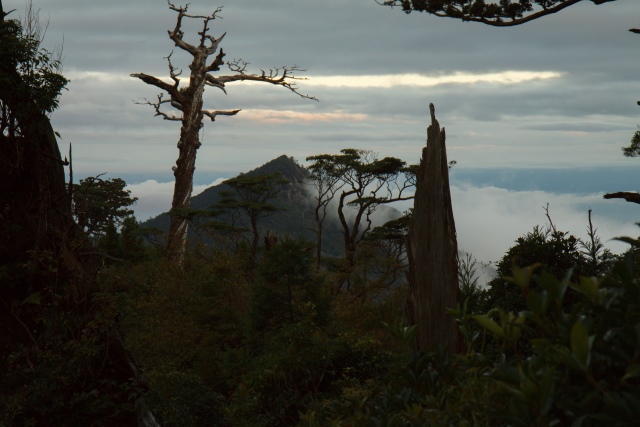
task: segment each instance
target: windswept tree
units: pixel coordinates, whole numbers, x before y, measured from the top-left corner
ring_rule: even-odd
[[[348,281],[354,266],[356,251],[358,247],[372,228],[373,223],[372,216],[380,206],[403,200],[409,200],[414,197],[410,192],[415,184],[415,166],[407,166],[405,162],[397,158],[389,157],[378,159],[377,154],[369,150],[343,149],[340,154],[311,156],[306,160],[313,162],[309,169],[323,168],[328,175],[338,177],[341,183],[341,191],[338,197],[337,214],[343,229],[343,237],[345,252],[345,258],[340,277],[336,284],[334,291],[339,292]]]
[[[322,250],[322,243],[323,225],[329,211],[329,206],[335,195],[346,183],[340,179],[340,172],[334,168],[339,166],[334,160],[335,156],[327,154],[323,155],[307,157],[307,161],[314,162],[307,168],[310,172],[309,180],[315,191],[314,197],[315,201],[314,213],[315,227],[313,230],[316,235],[316,258],[315,263],[316,273],[320,269]]]
[[[175,27],[167,33],[177,47],[192,56],[192,62],[189,66],[190,72],[187,86],[181,87],[181,71],[174,67],[171,58],[171,53],[167,58],[171,84],[156,77],[142,73],[136,73],[130,75],[166,92],[168,98],[164,98],[164,93],[160,94],[155,101],[145,100],[144,104],[153,106],[157,115],[166,120],[181,122],[180,138],[178,142],[179,155],[174,168],[175,184],[172,205],[172,210],[183,210],[189,208],[195,167],[196,153],[201,144],[199,134],[205,115],[213,122],[218,115],[233,116],[241,110],[212,110],[203,108],[203,94],[206,86],[215,87],[226,94],[226,84],[238,81],[251,81],[262,82],[284,87],[303,98],[316,100],[315,98],[299,93],[294,81],[301,79],[293,74],[298,71],[304,71],[295,66],[271,69],[260,74],[250,74],[246,72],[247,63],[240,60],[231,61],[226,64],[233,74],[217,76],[212,74],[225,64],[224,58],[225,54],[219,46],[225,35],[216,38],[208,34],[210,23],[220,16],[221,7],[209,15],[192,15],[187,13],[187,6],[178,7],[168,1],[169,8],[178,14]],[[167,258],[179,263],[182,261],[186,247],[188,220],[184,215],[174,215],[171,220],[168,238]],[[182,23],[184,18],[201,19],[203,23],[202,31],[198,32],[199,40],[194,44],[185,41]],[[172,107],[178,113],[166,112],[163,107]]]
[[[258,226],[259,220],[272,215],[280,209],[270,202],[282,191],[284,184],[290,183],[278,172],[266,174],[254,175],[241,174],[236,177],[222,182],[233,189],[220,191],[221,201],[211,207],[216,211],[234,211],[244,214],[252,234],[251,247],[251,256],[254,261],[256,257],[260,237]]]
[[[413,11],[424,12],[440,17],[448,17],[467,21],[478,22],[493,26],[502,27],[515,26],[558,12],[584,0],[501,0],[497,2],[491,2],[483,0],[386,0],[378,3],[386,6],[401,7],[406,14]],[[596,5],[611,2],[616,0],[591,0]]]

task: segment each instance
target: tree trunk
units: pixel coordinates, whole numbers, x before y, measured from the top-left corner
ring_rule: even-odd
[[[459,352],[462,345],[454,319],[447,312],[447,308],[455,308],[458,303],[458,256],[455,226],[451,202],[445,141],[445,129],[441,130],[435,115],[434,105],[430,103],[431,124],[428,128],[427,146],[423,148],[420,166],[417,176],[416,191],[414,202],[414,209],[410,223],[407,249],[409,261],[407,315],[410,324],[417,325],[417,345],[420,350],[427,351],[439,344],[450,352]]]
[[[179,264],[183,262],[186,251],[187,242],[188,222],[185,211],[190,207],[190,200],[192,193],[197,151],[201,145],[198,134],[203,125],[202,100],[205,85],[206,69],[206,52],[196,51],[190,68],[192,72],[189,86],[183,97],[191,102],[182,106],[183,112],[180,141],[178,143],[179,155],[174,168],[175,183],[172,204],[172,210],[176,213],[171,218],[168,240],[167,255],[168,259]]]
[[[251,262],[253,267],[257,259],[257,255],[259,239],[259,232],[257,224],[257,219],[258,221],[257,215],[250,214],[250,220],[252,233],[253,237],[251,247]]]

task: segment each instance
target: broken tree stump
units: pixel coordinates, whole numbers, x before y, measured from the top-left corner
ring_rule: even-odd
[[[441,346],[450,353],[459,352],[462,347],[459,331],[453,318],[448,314],[447,309],[456,307],[459,299],[458,278],[458,255],[456,233],[451,201],[445,140],[445,129],[441,128],[435,117],[435,107],[430,103],[431,124],[427,130],[427,146],[423,148],[421,161],[416,178],[416,190],[413,212],[409,227],[408,245],[409,269],[408,277],[409,289],[407,301],[407,317],[411,325],[417,325],[417,347],[424,352],[436,346]]]

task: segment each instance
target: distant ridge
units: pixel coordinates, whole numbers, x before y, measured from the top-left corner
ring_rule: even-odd
[[[288,236],[299,239],[315,242],[313,204],[313,187],[305,182],[310,174],[306,169],[297,163],[293,157],[282,155],[245,174],[249,176],[279,172],[289,182],[277,197],[271,203],[283,210],[261,220],[259,226],[261,237],[269,230],[281,236]],[[344,252],[342,240],[342,230],[338,221],[327,218],[324,225],[323,238],[323,248],[327,256],[342,256]],[[220,184],[208,188],[198,195],[191,198],[191,209],[207,209],[221,199],[220,190],[232,190],[228,185]],[[142,222],[142,227],[153,227],[165,232],[169,229],[170,217],[166,212]],[[199,238],[190,226],[189,239],[191,244],[197,243]]]

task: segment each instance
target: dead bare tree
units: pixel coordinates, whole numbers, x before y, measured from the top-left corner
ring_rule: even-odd
[[[166,120],[181,122],[180,138],[178,142],[179,155],[174,168],[175,184],[172,205],[172,215],[168,238],[167,258],[178,263],[183,260],[186,247],[188,221],[183,212],[189,208],[195,167],[196,153],[201,144],[199,137],[199,131],[203,126],[204,115],[213,122],[218,115],[233,116],[241,110],[211,110],[203,109],[203,94],[206,86],[218,88],[226,94],[225,84],[237,81],[252,81],[263,82],[284,87],[303,98],[316,100],[314,97],[300,93],[294,81],[302,79],[292,73],[304,71],[296,66],[276,68],[267,71],[261,70],[261,74],[249,74],[246,70],[248,63],[238,60],[227,62],[228,67],[235,74],[220,76],[215,76],[210,73],[219,71],[224,62],[225,53],[218,46],[226,34],[216,38],[208,34],[210,22],[220,17],[221,7],[209,15],[195,15],[187,14],[188,5],[178,7],[168,1],[169,8],[178,13],[175,28],[168,31],[169,37],[178,48],[190,54],[194,58],[189,66],[190,73],[188,86],[180,87],[182,71],[175,68],[171,61],[171,53],[167,58],[171,84],[156,77],[142,73],[130,74],[150,85],[158,87],[169,95],[166,99],[161,93],[155,101],[146,100],[142,104],[154,106],[157,115]],[[182,18],[201,19],[203,23],[202,31],[198,32],[199,38],[198,44],[190,44],[183,39]],[[178,115],[161,110],[163,106],[169,106],[179,111]],[[208,60],[214,55],[213,60]]]
[[[417,343],[419,350],[428,351],[435,345],[441,345],[450,352],[460,352],[461,343],[457,326],[453,318],[447,313],[447,309],[456,307],[459,300],[457,239],[451,201],[445,141],[445,128],[441,129],[435,117],[435,106],[430,103],[431,124],[428,128],[427,146],[423,148],[421,161],[417,175],[414,209],[409,225],[408,250],[409,261],[407,315],[410,323],[417,326]]]

